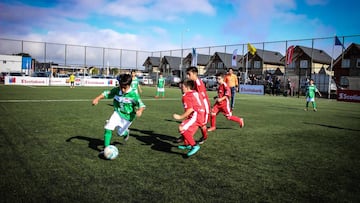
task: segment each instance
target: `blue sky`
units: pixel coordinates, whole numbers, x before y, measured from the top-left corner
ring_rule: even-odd
[[[251,43],[324,37],[354,35],[360,34],[360,28],[359,1],[347,0],[242,0],[54,0],[50,1],[40,0],[35,1],[19,0],[0,0],[0,38],[4,38],[37,41],[116,48],[154,51],[176,49],[181,48],[181,35],[183,35],[183,48]]]

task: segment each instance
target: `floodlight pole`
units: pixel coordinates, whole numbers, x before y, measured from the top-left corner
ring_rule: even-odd
[[[188,32],[190,30],[188,29],[184,30],[181,32],[181,54],[180,69],[180,77],[182,81],[183,78],[183,69],[182,71],[183,67],[183,38],[184,32]]]

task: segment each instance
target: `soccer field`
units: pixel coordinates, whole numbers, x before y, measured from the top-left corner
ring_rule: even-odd
[[[118,147],[120,156],[111,161],[102,159],[98,155],[103,146],[103,125],[112,113],[112,100],[103,100],[96,106],[91,106],[91,100],[107,88],[91,87],[79,87],[72,89],[65,87],[33,87],[0,85],[1,183],[1,202],[360,202],[360,104],[317,98],[318,112],[304,111],[305,98],[274,96],[237,95],[233,114],[243,117],[245,121],[245,127],[241,129],[237,124],[227,120],[220,114],[217,118],[217,131],[209,133],[209,137],[197,154],[189,158],[172,141],[180,135],[177,131],[179,122],[172,119],[172,113],[183,113],[180,90],[176,88],[166,88],[166,99],[154,99],[155,87],[143,87],[142,98],[147,107],[142,116],[134,121],[130,128],[130,138],[127,142],[113,134],[112,143]],[[209,97],[215,96],[215,92],[211,91]],[[201,137],[199,130],[195,138]]]

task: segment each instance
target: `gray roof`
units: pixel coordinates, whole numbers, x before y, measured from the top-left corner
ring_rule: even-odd
[[[233,54],[224,53],[220,52],[215,52],[214,56],[218,56],[220,59],[224,64],[226,68],[228,68],[232,67],[232,60]],[[237,55],[237,63],[241,57],[242,59],[242,55]],[[237,64],[239,65],[238,62]],[[238,68],[237,66],[236,68]]]
[[[360,44],[353,43],[351,44],[338,56],[334,62],[334,65],[340,62],[343,56],[343,55],[347,55],[347,54],[350,50],[355,49],[357,50],[357,53],[360,53],[359,50],[360,52]]]
[[[151,64],[152,66],[159,67],[160,65],[160,59],[161,61],[160,57],[154,57],[151,56],[147,57],[147,58],[144,63],[143,66],[147,66]]]
[[[197,54],[198,56],[197,61],[197,65],[203,65],[203,66],[207,65],[211,58],[211,55],[201,54]],[[184,65],[186,63],[191,63],[192,57],[192,53],[190,53],[183,59],[184,61],[183,60]]]
[[[302,50],[309,58],[312,58],[313,62],[325,64],[331,64],[331,56],[328,55],[325,51],[318,49],[301,46],[300,47],[299,45],[295,47],[294,52],[294,54],[297,50],[298,49]]]
[[[168,56],[164,56],[162,59],[162,64],[169,64],[170,68],[173,69],[179,69],[181,62],[181,57]]]
[[[257,48],[255,55],[262,59],[264,64],[279,65],[284,65],[284,62],[281,60],[285,57],[279,52],[266,50],[258,49]],[[244,60],[246,60],[246,56],[245,54]],[[246,53],[249,54],[249,53],[250,52]],[[251,54],[250,55],[251,57]]]
[[[284,57],[283,56],[280,52],[272,51],[267,50],[257,49],[256,54],[263,60],[264,64],[281,65],[285,64],[280,60]]]

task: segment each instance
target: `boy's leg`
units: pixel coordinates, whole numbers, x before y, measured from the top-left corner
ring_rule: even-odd
[[[184,144],[187,145],[193,146],[197,144],[196,143],[193,136],[195,134],[197,126],[192,126],[190,127],[189,128],[189,129],[182,131],[181,134],[183,136],[184,140]]]
[[[217,114],[212,112],[211,115],[211,126],[208,130],[208,131],[212,131],[216,129],[216,116]]]
[[[306,98],[306,108],[303,110],[307,111],[308,109],[309,102],[309,98]]]
[[[314,111],[317,111],[317,109],[316,106],[317,108],[316,104],[315,99],[312,103],[312,104]]]
[[[112,131],[107,129],[105,129],[104,134],[104,147],[106,147],[110,145],[110,143],[112,135]]]
[[[124,137],[124,140],[127,141],[129,137],[129,131],[128,129],[132,123],[132,122],[129,121],[122,118],[121,117],[120,122],[118,128],[118,129],[117,133],[119,137],[120,136]]]
[[[243,119],[236,116],[227,116],[226,118],[229,120],[239,123],[240,128],[242,128],[244,126],[244,122]]]
[[[182,133],[183,136],[186,144],[187,143],[190,145],[183,146],[181,147],[179,146],[180,149],[190,149],[190,150],[187,154],[187,156],[191,156],[195,154],[200,148],[200,146],[195,142],[194,137],[193,137],[196,132],[197,126],[192,126],[187,130]]]

